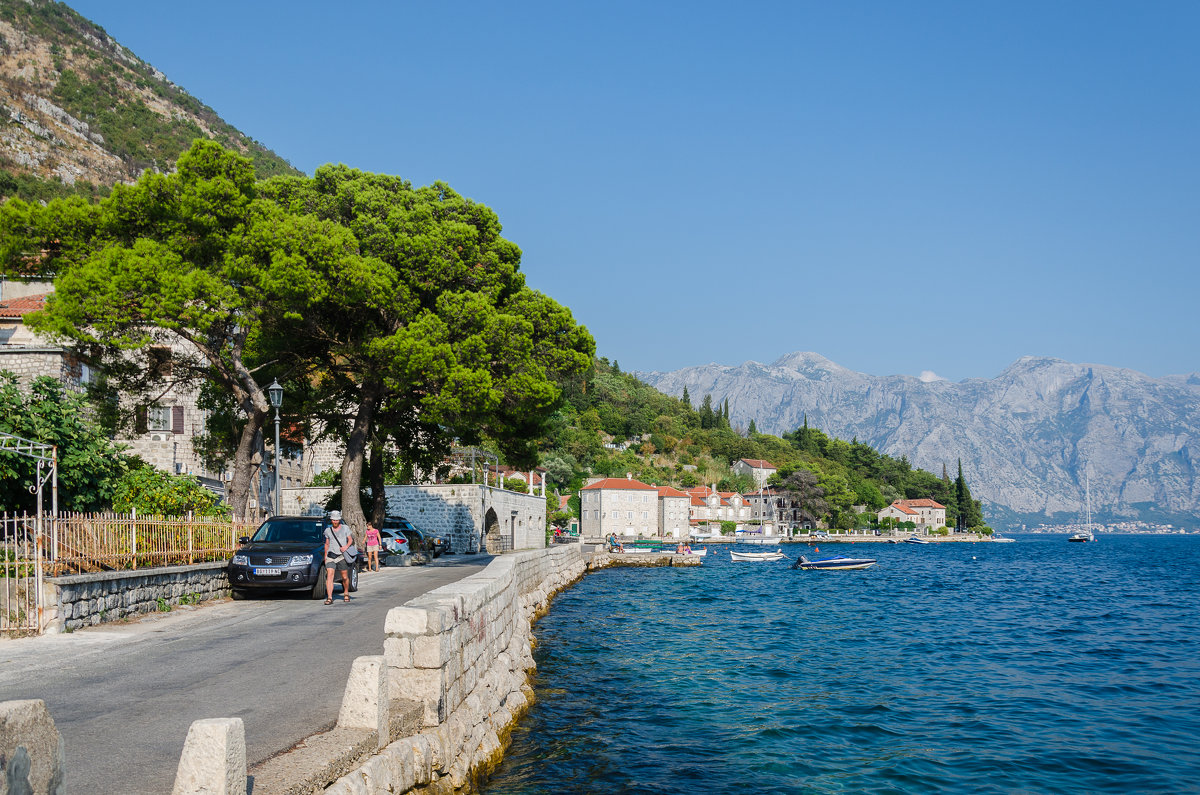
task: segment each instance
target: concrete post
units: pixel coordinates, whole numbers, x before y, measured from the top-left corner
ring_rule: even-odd
[[[64,743],[42,699],[8,701],[0,703],[0,791],[11,793],[48,793],[60,795],[66,791],[63,785],[65,761]]]
[[[177,770],[172,795],[247,795],[247,769],[244,724],[240,718],[219,718],[194,721],[189,730]]]
[[[371,656],[362,656],[355,659],[346,686],[337,724],[339,728],[367,729],[377,732],[378,749],[384,748],[390,741],[389,693],[387,679],[387,666],[383,655]]]

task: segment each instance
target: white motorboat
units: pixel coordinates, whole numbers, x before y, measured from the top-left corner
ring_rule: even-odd
[[[780,560],[784,557],[783,553],[778,551],[770,552],[739,552],[731,550],[730,552],[732,561],[754,562],[763,561],[763,562]]]
[[[931,544],[935,542],[915,536],[912,536],[906,539],[905,539],[904,543],[917,544]]]
[[[852,570],[869,568],[877,563],[876,559],[870,559],[850,558],[842,556],[836,556],[809,561],[805,556],[801,556],[793,565],[792,569],[815,570]]]

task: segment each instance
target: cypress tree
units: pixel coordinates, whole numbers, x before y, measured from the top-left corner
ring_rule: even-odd
[[[690,397],[688,389],[686,385],[683,387],[683,392],[681,400],[682,404],[689,409],[693,408],[692,407],[690,401]]]
[[[752,418],[749,423],[748,432],[751,436],[758,433],[756,426],[755,420]]]

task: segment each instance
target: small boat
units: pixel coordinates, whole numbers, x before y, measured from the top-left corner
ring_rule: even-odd
[[[813,570],[845,570],[866,569],[876,564],[876,559],[854,558],[849,558],[842,556],[829,557],[810,561],[803,555],[793,564],[792,569]]]
[[[1085,529],[1071,535],[1068,539],[1069,542],[1094,542],[1096,539],[1092,529],[1092,524],[1090,498],[1090,466],[1085,466],[1085,492],[1086,514],[1086,522]]]
[[[705,557],[707,554],[707,547],[694,549],[680,553],[675,554],[681,554],[686,556]]]
[[[1069,542],[1090,542],[1095,541],[1094,535],[1089,531],[1082,531],[1072,534],[1068,539]]]
[[[923,539],[916,536],[912,536],[906,539],[905,539],[904,543],[917,544],[932,544],[933,542],[926,539]]]
[[[741,543],[764,545],[779,545],[783,539],[781,536],[741,536],[736,539]]]
[[[998,533],[994,533],[992,536],[992,541],[995,543],[1015,543],[1016,539],[1011,538],[1002,536]]]
[[[730,552],[732,561],[776,561],[784,557],[783,553],[778,551],[770,552],[739,552],[731,550]]]

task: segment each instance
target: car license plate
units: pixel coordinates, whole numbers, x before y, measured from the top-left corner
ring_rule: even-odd
[[[254,572],[255,576],[278,576],[282,574],[282,570],[278,568],[267,568],[255,567]]]

